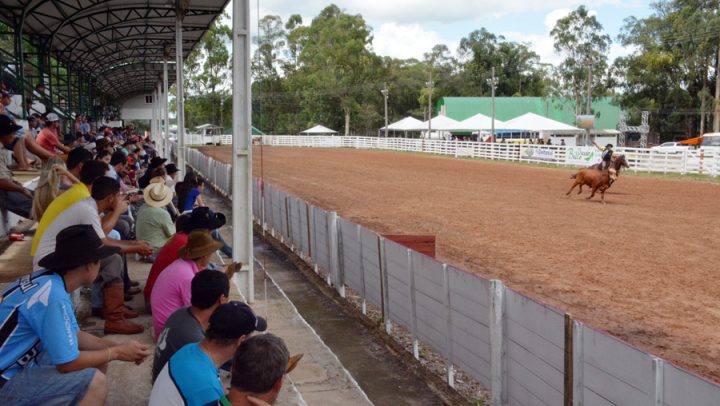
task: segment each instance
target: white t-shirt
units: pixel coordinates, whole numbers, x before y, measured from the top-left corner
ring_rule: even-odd
[[[70,206],[59,214],[48,226],[42,236],[33,259],[33,270],[39,270],[40,268],[38,264],[41,259],[55,251],[56,238],[60,231],[68,227],[75,225],[92,225],[99,237],[100,238],[105,238],[105,234],[102,228],[101,222],[96,202],[92,197],[82,199]]]

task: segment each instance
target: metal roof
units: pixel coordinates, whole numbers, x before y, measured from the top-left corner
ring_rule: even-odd
[[[21,25],[23,34],[42,38],[54,56],[69,66],[73,72],[81,72],[96,79],[100,91],[111,97],[119,99],[135,94],[153,91],[162,73],[162,60],[175,61],[175,32],[177,1],[181,3],[184,11],[183,26],[183,57],[187,56],[213,22],[223,11],[229,0],[3,0],[3,5],[0,9],[0,20],[12,26]],[[169,82],[174,83],[174,75],[169,75]],[[168,67],[174,71],[174,63]]]

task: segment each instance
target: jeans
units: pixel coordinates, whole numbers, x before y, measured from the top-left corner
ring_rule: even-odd
[[[215,229],[216,230],[212,230],[211,234],[213,238],[217,241],[222,243],[223,247],[221,248],[221,252],[227,256],[227,257],[232,258],[232,253],[233,253],[232,249],[223,238],[220,233],[219,230]]]
[[[123,283],[124,277],[124,270],[125,262],[120,254],[114,254],[100,261],[100,272],[97,278],[91,287],[91,306],[94,308],[102,308],[104,303],[102,290],[107,285]]]
[[[0,209],[5,209],[21,217],[28,219],[31,217],[32,203],[32,199],[18,192],[4,190],[0,190]]]

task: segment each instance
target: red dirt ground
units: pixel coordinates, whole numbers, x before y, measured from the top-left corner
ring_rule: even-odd
[[[264,175],[267,182],[325,209],[337,211],[341,216],[382,233],[437,234],[439,259],[487,277],[502,279],[508,286],[559,307],[581,321],[603,329],[639,347],[713,379],[720,380],[720,215],[720,184],[687,180],[672,180],[623,175],[606,195],[607,205],[578,196],[564,197],[571,184],[570,169],[527,166],[503,162],[458,159],[392,152],[330,149],[264,148]],[[204,151],[228,162],[231,153],[228,148],[208,149]],[[260,175],[260,156],[257,147],[254,153],[254,175]]]

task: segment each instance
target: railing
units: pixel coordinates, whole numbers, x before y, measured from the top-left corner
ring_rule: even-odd
[[[419,342],[426,344],[443,357],[447,365],[447,384],[454,385],[454,367],[459,367],[491,391],[493,405],[626,405],[703,406],[717,405],[720,398],[720,386],[570,317],[560,310],[505,287],[500,280],[489,280],[423,255],[384,238],[373,231],[314,206],[271,185],[263,185],[256,179],[253,186],[253,214],[257,222],[309,264],[343,297],[347,286],[361,296],[363,312],[369,303],[381,313],[386,331],[391,334],[395,325],[403,326],[413,337],[413,356],[420,359]],[[225,195],[230,195],[231,165],[221,163],[190,148],[187,162]],[[364,147],[373,144],[354,137],[336,137],[333,141],[318,142],[317,146],[340,145],[351,140]],[[512,150],[512,146],[493,147],[500,156]],[[431,148],[442,149],[443,142],[432,142]]]
[[[388,150],[446,155],[450,156],[551,164],[567,166],[586,166],[600,161],[600,151],[592,147],[560,146],[546,145],[498,143],[482,143],[463,141],[428,140],[420,139],[364,137],[324,136],[262,136],[264,145],[287,147],[378,149]],[[720,175],[720,151],[691,150],[675,153],[667,152],[660,152],[645,148],[627,148],[617,147],[615,153],[626,155],[631,171],[709,175],[714,177]]]

